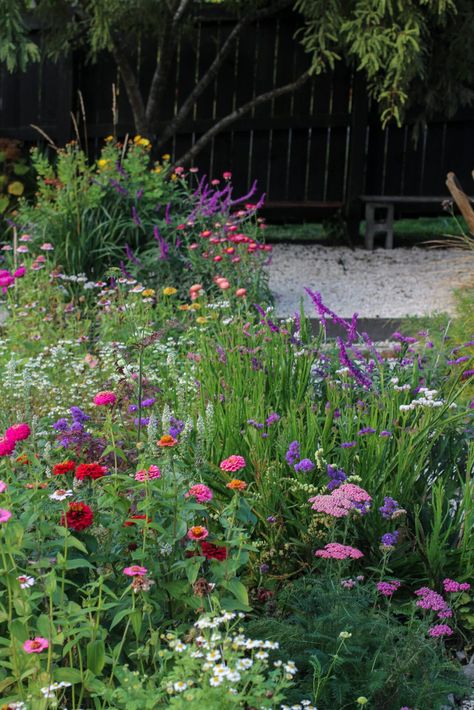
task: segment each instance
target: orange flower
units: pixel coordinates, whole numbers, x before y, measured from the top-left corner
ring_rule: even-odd
[[[227,482],[226,487],[232,490],[236,490],[241,491],[245,490],[247,486],[246,482],[239,479],[232,479],[228,484]]]
[[[177,440],[172,436],[168,434],[167,434],[165,435],[164,435],[158,440],[157,445],[161,447],[172,447],[176,445],[177,444]]]

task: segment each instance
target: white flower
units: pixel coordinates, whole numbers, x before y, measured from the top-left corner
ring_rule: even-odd
[[[200,650],[196,650],[196,651],[191,652],[190,656],[193,658],[199,658],[203,657],[203,653]]]
[[[206,656],[206,660],[210,662],[214,662],[220,659],[221,655],[219,651],[218,650],[214,650],[209,652]]]
[[[176,692],[183,692],[187,689],[188,685],[186,682],[182,681],[178,681],[174,683],[173,687]]]
[[[293,661],[289,661],[284,665],[284,669],[286,673],[292,675],[296,674],[297,670],[297,669],[294,662]]]
[[[35,580],[34,577],[21,575],[17,577],[17,579],[20,584],[20,588],[25,589],[31,587],[35,584]]]
[[[275,661],[273,665],[278,668],[282,666],[282,661],[280,660],[276,661]]]
[[[73,495],[73,490],[59,489],[49,496],[50,500],[62,501],[69,497]]]
[[[264,651],[261,650],[255,653],[255,658],[259,660],[264,660],[268,658],[268,653]]]
[[[221,685],[223,678],[218,676],[214,676],[209,679],[209,684],[214,687]]]
[[[243,659],[239,659],[236,663],[236,669],[239,670],[246,670],[250,668],[253,664],[253,660],[249,658],[241,658]]]
[[[180,641],[177,641],[175,645],[174,646],[174,650],[178,652],[182,652],[186,650],[187,646],[187,645]]]
[[[218,664],[214,666],[213,671],[214,676],[218,676],[225,677],[229,672],[229,668],[224,664]]]
[[[230,671],[227,675],[227,679],[231,682],[236,682],[240,681],[241,677],[240,673],[239,672],[234,670],[235,671]]]

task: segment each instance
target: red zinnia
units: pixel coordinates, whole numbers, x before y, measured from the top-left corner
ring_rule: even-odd
[[[93,513],[90,507],[82,502],[71,502],[65,515],[61,515],[61,524],[72,530],[77,531],[83,530],[91,525],[93,521]]]
[[[224,561],[227,557],[227,548],[223,546],[219,546],[205,541],[202,541],[200,545],[202,555],[208,559],[214,559],[220,561]]]
[[[77,468],[75,474],[76,478],[82,480],[88,478],[95,480],[104,476],[107,472],[107,467],[103,466],[96,462],[92,463],[86,464],[80,464]]]
[[[145,515],[131,515],[129,519],[124,522],[124,526],[128,527],[136,525],[135,521],[138,520],[145,520],[146,522],[150,522],[150,519]]]
[[[74,471],[76,467],[76,463],[71,460],[67,460],[63,462],[54,465],[52,471],[54,475],[62,475]]]

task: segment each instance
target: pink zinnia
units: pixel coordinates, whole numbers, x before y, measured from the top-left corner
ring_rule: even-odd
[[[145,567],[137,565],[133,565],[123,569],[123,574],[127,576],[129,576],[136,577],[136,576],[140,577],[145,576],[148,570]]]
[[[13,275],[15,279],[17,278],[21,278],[25,275],[26,271],[26,267],[22,266],[15,270],[15,271]]]
[[[23,647],[24,651],[29,654],[34,653],[39,653],[45,650],[49,647],[49,642],[46,638],[40,637],[35,637],[35,638],[24,641]]]
[[[431,637],[449,636],[453,634],[453,630],[449,626],[445,624],[438,624],[430,628],[428,632]]]
[[[4,523],[8,521],[12,516],[12,514],[9,510],[0,508],[0,523]]]
[[[159,468],[155,465],[151,465],[148,470],[142,469],[136,472],[135,476],[135,480],[143,482],[143,481],[155,479],[161,477],[161,473]]]
[[[95,395],[93,401],[95,405],[99,406],[110,405],[114,405],[117,399],[115,393],[111,391],[101,391]]]
[[[192,540],[204,540],[208,536],[209,532],[205,527],[201,526],[194,526],[189,529],[187,533],[187,537]]]
[[[8,486],[7,485],[4,481],[0,480],[0,493],[4,493],[7,489]]]
[[[203,484],[194,484],[185,495],[185,498],[194,497],[198,503],[205,503],[213,499],[213,493],[210,488]]]
[[[0,438],[0,457],[8,456],[12,454],[15,447],[15,442],[6,438]]]
[[[328,559],[336,559],[341,560],[349,558],[356,559],[363,557],[363,553],[356,548],[338,543],[328,543],[324,548],[316,551],[314,556],[316,556]]]
[[[229,472],[234,472],[238,471],[242,469],[246,466],[246,461],[242,456],[238,455],[232,455],[221,462],[220,466],[221,470]]]
[[[15,443],[19,441],[25,440],[29,437],[31,433],[31,429],[27,423],[19,423],[13,425],[6,430],[5,435],[6,439]]]

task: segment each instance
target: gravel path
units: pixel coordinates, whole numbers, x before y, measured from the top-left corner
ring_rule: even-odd
[[[352,250],[346,247],[326,247],[318,245],[301,245],[279,244],[274,246],[271,264],[267,267],[270,275],[270,287],[275,296],[277,314],[281,316],[292,315],[299,307],[300,298],[304,295],[305,309],[310,316],[314,312],[308,296],[304,292],[305,285],[322,293],[323,301],[340,316],[348,317],[356,310],[361,317],[397,318],[411,315],[420,315],[443,311],[453,312],[452,290],[468,280],[472,283],[474,275],[474,254],[457,249],[397,248],[392,250],[378,249],[372,252],[361,249]]]

